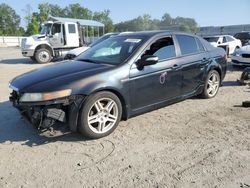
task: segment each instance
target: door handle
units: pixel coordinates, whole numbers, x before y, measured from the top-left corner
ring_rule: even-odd
[[[174,64],[172,68],[173,69],[177,69],[181,67],[180,65],[176,64]]]

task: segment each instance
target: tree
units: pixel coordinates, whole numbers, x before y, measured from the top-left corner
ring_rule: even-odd
[[[110,15],[110,11],[108,10],[103,10],[105,11],[98,12],[94,12],[93,16],[93,20],[99,21],[100,22],[104,24],[105,26],[105,31],[106,33],[111,32],[113,32],[114,29],[113,22],[109,15]]]
[[[4,3],[3,3],[1,4],[0,5],[0,34],[3,35],[16,35],[18,33],[20,24],[20,16],[16,14],[15,9],[14,11],[11,7]]]
[[[71,4],[67,6],[64,10],[64,12],[65,16],[70,18],[85,19],[92,19],[92,11],[91,11],[87,8],[83,7],[78,3],[74,4]]]
[[[30,4],[26,4],[26,5],[25,9],[23,9],[21,10],[25,13],[25,17],[24,18],[26,22],[26,26],[28,26],[30,24],[32,17],[32,8]]]
[[[39,32],[39,28],[40,28],[38,20],[38,13],[33,13],[32,16],[31,21],[28,26],[25,34],[29,36],[31,35],[38,34]]]

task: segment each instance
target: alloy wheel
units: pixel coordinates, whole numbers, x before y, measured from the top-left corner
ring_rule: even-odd
[[[96,133],[102,134],[107,132],[116,124],[118,117],[118,107],[115,101],[109,98],[102,98],[98,100],[93,104],[88,113],[88,117],[87,119],[88,125],[91,130]]]

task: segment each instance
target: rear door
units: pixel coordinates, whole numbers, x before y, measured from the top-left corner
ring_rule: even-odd
[[[179,64],[177,59],[176,61],[176,50],[172,36],[166,36],[154,40],[140,56],[141,57],[144,55],[153,55],[159,57],[159,61],[156,65],[145,66],[142,71],[138,69],[135,63],[132,66],[130,72],[130,102],[132,110],[135,111],[159,104],[166,101],[176,98],[180,95],[181,83],[181,70]]]
[[[179,45],[180,55],[179,59],[182,66],[182,83],[181,94],[184,95],[191,95],[198,91],[203,85],[204,84],[204,80],[205,68],[206,66],[210,61],[204,47],[198,38],[189,35],[185,35],[179,34],[181,35],[176,35],[176,39],[177,39]]]

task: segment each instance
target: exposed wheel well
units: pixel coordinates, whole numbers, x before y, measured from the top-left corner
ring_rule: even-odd
[[[51,47],[49,45],[45,44],[40,44],[42,45],[37,46],[35,50],[35,52],[38,50],[43,48],[49,50],[51,54],[52,57],[53,55],[53,51]]]
[[[128,118],[128,114],[125,101],[124,97],[117,91],[112,89],[102,89],[104,90],[100,90],[93,92],[95,93],[99,92],[106,91],[110,92],[116,95],[119,99],[121,103],[122,107],[122,120],[127,120]],[[92,92],[90,95],[93,94]]]
[[[219,68],[215,68],[210,70],[214,70],[218,72],[220,77],[220,82],[222,82],[221,77],[222,77],[221,73],[222,74],[220,69]]]

